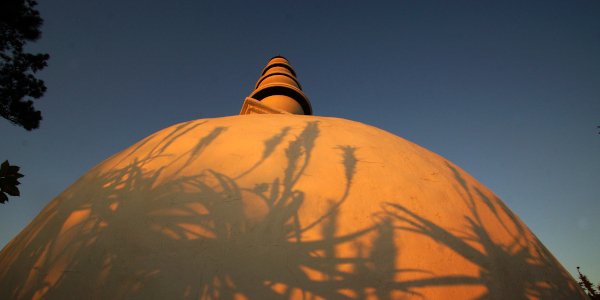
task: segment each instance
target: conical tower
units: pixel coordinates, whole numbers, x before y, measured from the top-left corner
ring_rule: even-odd
[[[240,114],[265,113],[285,113],[305,115],[312,115],[312,110],[311,103],[303,92],[301,86],[296,77],[296,73],[289,63],[287,59],[281,56],[276,56],[271,59],[263,70],[254,90],[244,102]]]
[[[31,223],[0,252],[0,299],[405,299],[586,299],[576,282],[528,228],[497,196],[459,167],[444,158],[402,138],[374,127],[345,119],[307,115],[313,112],[286,60],[278,56],[270,61],[242,110],[243,115],[189,121],[163,129],[98,164],[48,204]]]

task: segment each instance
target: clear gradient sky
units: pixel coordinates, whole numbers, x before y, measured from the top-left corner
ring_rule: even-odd
[[[600,125],[600,0],[540,1],[393,1],[376,3],[364,1],[244,1],[41,0],[38,9],[45,21],[42,38],[29,49],[51,54],[49,65],[40,75],[49,89],[37,105],[44,117],[39,130],[28,132],[0,118],[0,159],[22,166],[21,196],[0,207],[0,248],[22,230],[52,198],[68,187],[94,165],[160,129],[188,120],[237,114],[269,58],[277,54],[288,57],[312,103],[316,115],[341,117],[373,125],[419,144],[456,163],[496,193],[519,216],[572,274],[580,264],[594,283],[600,281],[600,140],[596,126]]]

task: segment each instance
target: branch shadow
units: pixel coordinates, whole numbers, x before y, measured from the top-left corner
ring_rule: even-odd
[[[476,187],[470,187],[457,169],[446,161],[446,166],[450,169],[464,196],[463,200],[468,208],[468,214],[464,216],[464,230],[454,232],[426,218],[398,203],[386,203],[384,208],[388,216],[400,222],[399,230],[414,232],[426,236],[450,249],[479,268],[479,276],[473,279],[484,286],[487,290],[476,299],[578,299],[583,298],[576,286],[570,284],[570,277],[544,246],[532,235],[528,235],[525,226],[516,215],[510,211],[500,199],[496,198],[491,199]],[[482,210],[487,210],[493,214],[492,222],[500,226],[510,237],[510,243],[497,241],[486,226],[491,221],[481,216]]]
[[[185,159],[184,165],[190,164],[227,129],[222,127],[213,128],[191,149],[178,157],[169,157],[170,162],[156,171],[146,171],[145,166],[157,158],[169,156],[165,150],[178,138],[204,123],[182,124],[166,135],[162,141],[150,146],[147,138],[125,156],[132,161],[124,167],[103,174],[97,173],[81,180],[90,182],[85,189],[76,190],[51,204],[14,243],[23,245],[11,259],[15,261],[11,266],[34,265],[32,270],[7,269],[5,277],[17,279],[0,285],[7,288],[12,299],[44,298],[57,299],[78,291],[94,291],[94,299],[117,299],[177,298],[186,299],[231,299],[241,296],[250,299],[287,299],[293,297],[337,299],[352,299],[345,290],[361,290],[367,287],[365,279],[376,271],[373,267],[366,268],[370,272],[354,273],[351,266],[346,272],[340,266],[366,265],[369,257],[338,257],[335,250],[341,244],[350,243],[370,234],[381,235],[383,223],[342,235],[337,234],[337,207],[347,198],[356,162],[351,146],[341,147],[346,179],[345,190],[340,199],[331,202],[327,213],[310,223],[310,228],[322,228],[322,238],[308,239],[304,237],[308,227],[301,224],[298,212],[305,200],[305,193],[295,187],[310,162],[319,130],[317,122],[308,122],[300,134],[290,142],[284,151],[287,163],[282,175],[269,182],[258,183],[253,187],[239,187],[236,179],[211,169],[200,170],[194,176],[178,176],[176,180],[159,181],[162,170],[180,159]],[[284,127],[277,136],[265,142],[265,151],[258,165],[272,154],[290,129]],[[129,158],[140,147],[150,147],[147,156]],[[378,259],[394,260],[395,251],[385,251],[386,255],[378,255]],[[249,218],[247,212],[249,206],[259,211],[260,217]],[[388,229],[385,238],[392,238]],[[64,221],[47,222],[51,219]],[[43,221],[53,226],[44,226]]]
[[[339,152],[343,173],[339,174],[339,198],[330,199],[322,213],[307,220],[301,217],[302,205],[311,200],[297,185],[314,155],[315,142],[320,134],[319,122],[308,122],[297,136],[289,138],[286,148],[281,149],[292,129],[285,127],[265,141],[262,156],[249,168],[237,175],[231,176],[210,168],[200,169],[187,176],[181,170],[196,161],[227,131],[226,127],[201,128],[211,124],[207,121],[185,123],[175,127],[155,144],[150,137],[133,146],[120,161],[130,163],[107,172],[94,170],[80,180],[86,183],[68,190],[54,201],[12,242],[16,246],[0,253],[0,262],[10,267],[0,271],[0,299],[63,299],[65,295],[83,295],[95,299],[396,299],[400,297],[425,297],[420,292],[423,288],[482,284],[489,291],[479,299],[491,299],[503,294],[503,299],[546,298],[565,286],[540,285],[533,275],[555,271],[557,264],[542,245],[528,245],[520,222],[499,200],[486,198],[479,190],[471,190],[455,168],[455,177],[464,190],[470,213],[465,219],[467,231],[463,236],[449,231],[398,204],[388,203],[381,213],[374,214],[372,225],[342,233],[339,222],[344,204],[350,194],[359,162],[356,157],[357,147],[341,144],[334,150]],[[480,276],[434,276],[427,270],[400,268],[397,264],[401,253],[397,243],[404,231],[416,232],[436,240],[480,267]],[[509,218],[517,228],[512,245],[497,244],[482,225],[478,210],[482,203],[496,214],[498,220]],[[257,168],[276,153],[285,155],[286,164],[277,177],[250,186],[240,186],[240,178],[253,175]],[[200,127],[205,134],[181,156],[174,156],[166,150],[180,137]],[[511,274],[515,279],[509,287],[503,280],[511,268],[529,270],[526,275]],[[167,168],[176,162],[184,163],[172,173],[178,175],[169,180],[159,180]],[[155,170],[147,167],[158,158],[168,158],[170,162]],[[401,280],[401,274],[430,274],[422,279]],[[473,247],[466,241],[474,241],[482,245],[485,252]],[[134,157],[134,153],[143,148],[144,156]],[[25,265],[34,267],[30,269],[18,268]]]

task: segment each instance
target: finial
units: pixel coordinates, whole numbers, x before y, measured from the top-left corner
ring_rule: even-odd
[[[312,115],[312,107],[307,97],[302,91],[301,86],[296,78],[296,74],[286,58],[282,56],[277,55],[268,62],[255,86],[254,90],[245,101],[240,114],[263,113],[286,113],[295,114]]]

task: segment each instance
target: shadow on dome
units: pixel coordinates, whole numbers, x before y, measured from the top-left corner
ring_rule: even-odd
[[[342,233],[338,219],[351,192],[358,164],[357,147],[343,144],[332,150],[338,152],[344,172],[339,174],[339,198],[329,200],[320,213],[308,219],[301,216],[308,195],[297,186],[310,164],[315,143],[320,133],[319,122],[308,122],[297,136],[290,138],[291,127],[284,127],[263,142],[263,153],[255,163],[237,175],[228,174],[212,169],[187,170],[227,131],[227,126],[208,129],[210,121],[182,123],[155,142],[159,135],[151,136],[135,145],[111,170],[95,169],[79,180],[92,182],[83,188],[69,189],[50,204],[12,244],[18,245],[14,251],[2,253],[0,260],[11,267],[0,271],[0,289],[11,299],[62,299],[66,295],[86,295],[98,299],[389,299],[423,296],[425,289],[456,286],[477,286],[482,288],[480,299],[524,299],[529,297],[557,299],[556,295],[576,295],[576,287],[556,285],[538,278],[556,278],[558,282],[568,275],[557,271],[562,269],[534,237],[526,237],[524,226],[498,199],[490,199],[478,190],[468,187],[460,174],[449,163],[468,209],[463,230],[455,232],[421,216],[397,202],[385,204],[381,211],[373,215],[372,225]],[[426,269],[402,267],[400,242],[407,233],[417,233],[450,249],[479,268],[479,275],[437,275]],[[258,171],[261,164],[276,154],[285,157],[285,165],[275,178],[249,186],[241,185],[242,180]],[[181,155],[173,157],[166,150],[185,134],[204,127],[203,135]],[[496,241],[487,232],[484,214],[493,214],[511,239],[509,243]],[[144,147],[151,149],[142,158],[132,155]],[[15,267],[28,264],[35,267],[26,270]],[[512,273],[512,270],[526,270],[522,273]],[[166,175],[167,167],[175,170]]]
[[[471,283],[485,286],[485,292],[477,299],[577,299],[582,297],[578,288],[569,281],[570,276],[535,236],[528,231],[520,219],[498,198],[491,199],[476,187],[470,187],[457,169],[446,161],[447,167],[451,170],[464,196],[463,198],[470,214],[464,216],[465,226],[459,230],[452,230],[427,219],[397,203],[386,203],[384,209],[389,217],[399,222],[397,229],[416,233],[427,237],[449,249],[479,267],[479,276],[471,278]],[[495,223],[505,230],[504,235],[509,238],[498,241],[498,237],[493,237],[487,228]],[[493,218],[486,216],[492,214]]]

